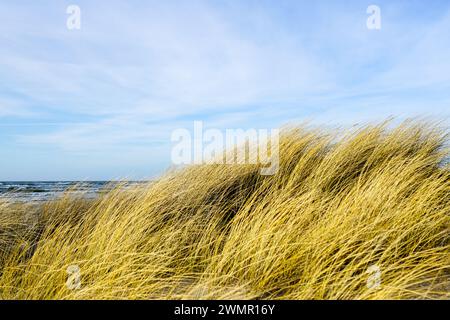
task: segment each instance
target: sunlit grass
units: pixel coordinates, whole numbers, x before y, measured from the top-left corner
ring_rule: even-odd
[[[385,124],[338,134],[303,128],[284,129],[280,142],[280,168],[275,176],[262,176],[255,165],[213,165],[195,166],[169,172],[160,179],[147,185],[124,189],[119,186],[95,200],[76,199],[70,196],[38,206],[0,202],[0,298],[5,299],[360,299],[448,299],[450,288],[449,226],[450,220],[450,179],[446,132],[423,124],[406,123],[393,129],[387,129]],[[81,287],[72,291],[66,284],[68,278],[67,267],[78,265],[81,272]],[[371,273],[366,271],[372,266],[378,267],[381,273],[379,288],[368,288],[367,283]]]

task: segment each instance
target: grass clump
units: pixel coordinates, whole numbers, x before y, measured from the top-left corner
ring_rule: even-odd
[[[450,224],[450,179],[446,132],[418,123],[405,123],[395,128],[387,128],[386,124],[365,127],[345,133],[334,134],[303,128],[285,129],[280,139],[280,168],[274,176],[262,176],[255,165],[212,165],[194,166],[169,172],[157,181],[131,188],[117,187],[94,200],[66,197],[40,205],[0,203],[0,298],[7,299],[448,299],[450,288],[449,228]],[[66,272],[71,265],[80,270],[80,286],[74,289],[67,285],[71,276]],[[379,285],[370,288],[373,267],[378,270]]]

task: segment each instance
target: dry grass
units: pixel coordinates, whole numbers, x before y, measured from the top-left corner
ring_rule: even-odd
[[[256,166],[209,165],[192,167],[168,173],[156,182],[129,190],[118,188],[93,201],[65,197],[39,207],[4,203],[0,205],[0,298],[7,299],[339,299],[395,299],[450,298],[449,275],[450,176],[446,148],[447,138],[443,132],[421,124],[406,123],[394,129],[386,129],[386,124],[362,128],[351,133],[337,135],[306,129],[286,129],[280,140],[280,169],[275,176],[262,176]],[[79,265],[81,272],[81,289],[71,291],[66,285],[69,265]],[[366,284],[370,275],[367,271],[373,264],[381,269],[381,286],[377,289],[369,289]]]

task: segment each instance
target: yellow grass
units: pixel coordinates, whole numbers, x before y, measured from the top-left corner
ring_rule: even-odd
[[[449,267],[450,179],[446,132],[418,123],[406,123],[393,129],[387,129],[387,125],[369,126],[350,132],[334,134],[303,128],[284,129],[280,142],[280,169],[275,176],[261,176],[257,166],[221,165],[196,166],[169,172],[156,182],[128,189],[118,187],[93,201],[67,197],[41,206],[6,203],[0,203],[0,299],[350,299],[448,299],[450,295]],[[80,289],[70,289],[70,278],[66,268],[74,265],[80,267]],[[373,274],[369,270],[375,266],[380,270],[380,285],[369,288]]]

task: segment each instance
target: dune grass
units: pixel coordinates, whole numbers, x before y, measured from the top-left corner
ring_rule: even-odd
[[[147,185],[128,188],[117,187],[95,200],[86,200],[69,196],[38,206],[0,202],[0,298],[5,299],[448,299],[450,295],[450,178],[446,135],[444,131],[419,123],[408,122],[393,128],[384,123],[335,134],[314,129],[292,128],[284,130],[280,140],[280,169],[273,177],[260,175],[258,167],[253,165],[203,165],[170,171],[158,180]],[[68,287],[68,266],[77,266],[80,271],[80,287],[75,289]],[[370,286],[373,268],[378,269],[379,286]]]

